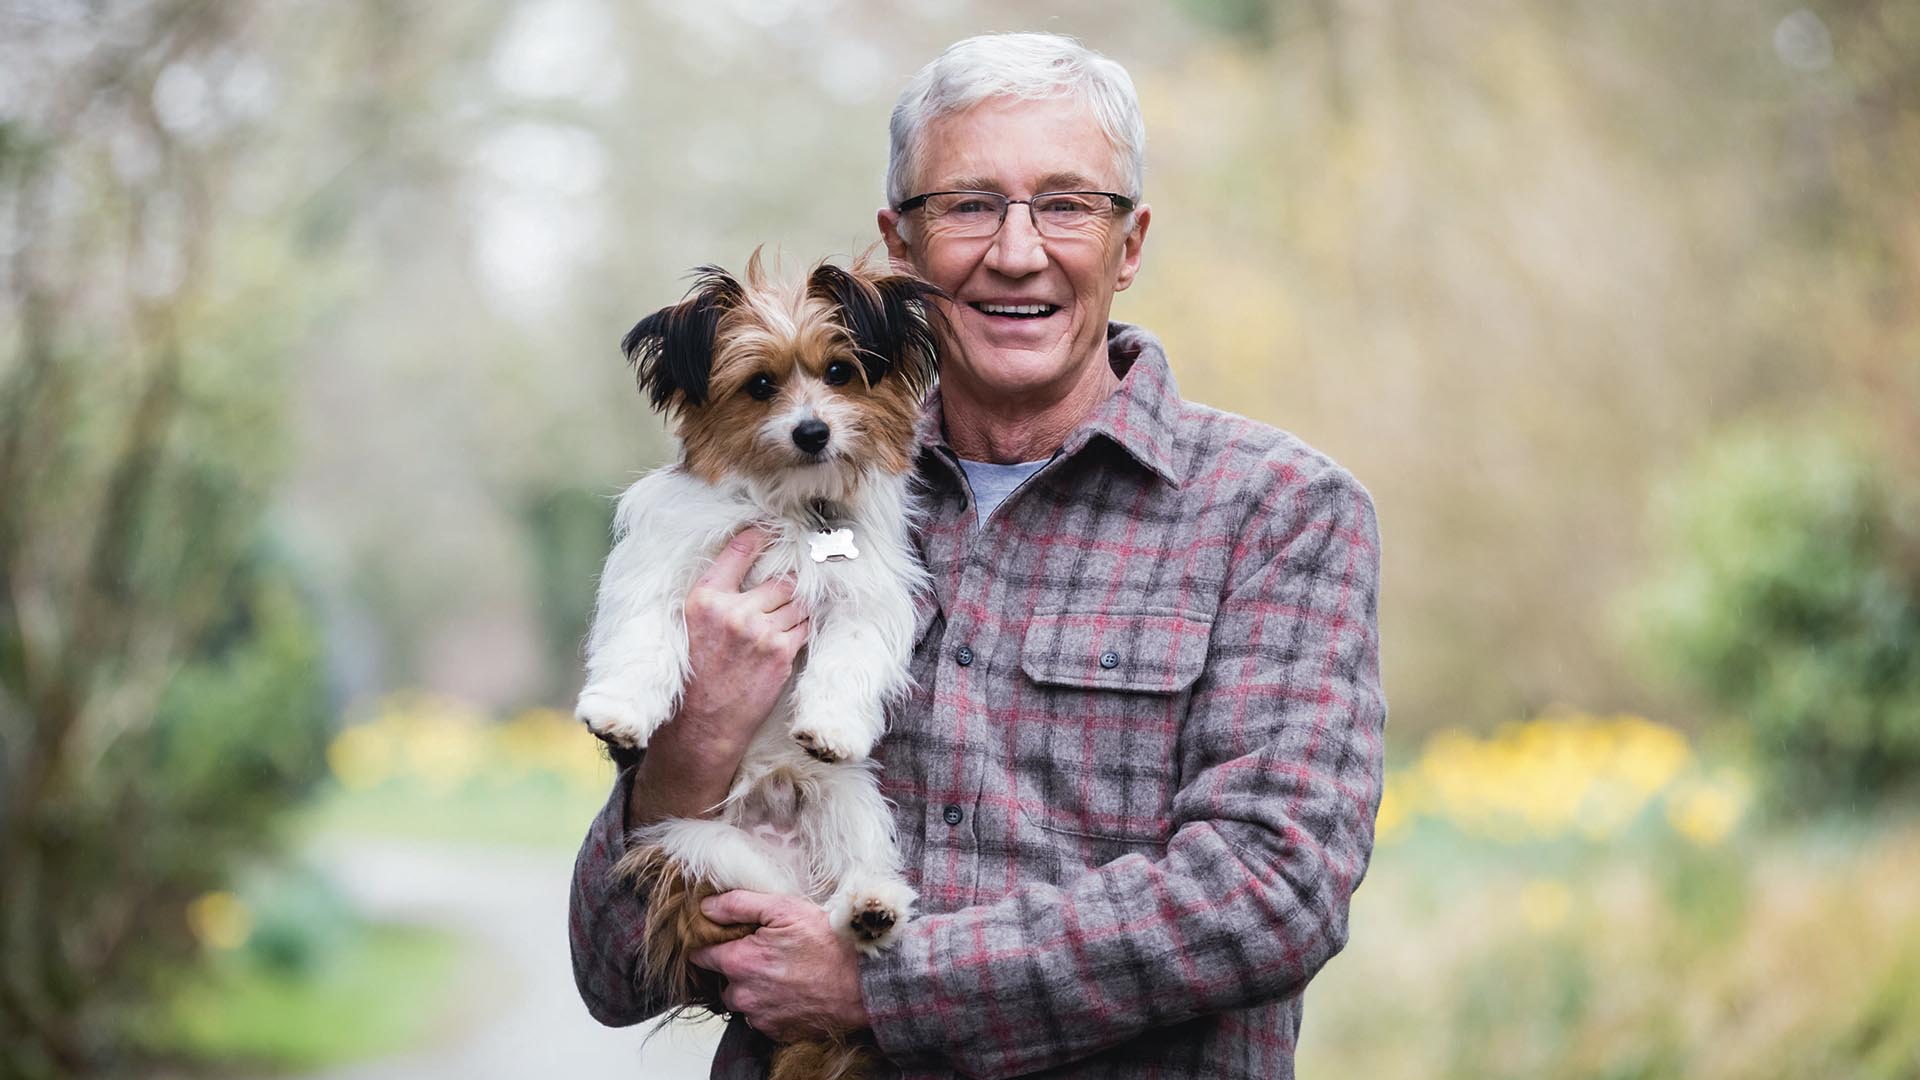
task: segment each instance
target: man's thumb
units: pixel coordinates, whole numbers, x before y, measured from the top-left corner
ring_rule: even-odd
[[[769,535],[757,527],[749,527],[735,534],[717,555],[713,562],[699,580],[699,584],[715,589],[738,592],[744,577],[766,544]]]

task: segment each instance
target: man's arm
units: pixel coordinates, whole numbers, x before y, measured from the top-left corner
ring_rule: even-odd
[[[1276,508],[1263,535],[1249,537],[1213,625],[1208,668],[1197,683],[1181,742],[1183,784],[1173,801],[1174,833],[1163,858],[1128,855],[1061,887],[1028,883],[997,903],[914,920],[891,951],[861,963],[862,988],[875,1034],[883,1050],[900,1065],[949,1067],[978,1078],[1012,1076],[1068,1062],[1162,1026],[1295,994],[1346,942],[1348,899],[1366,869],[1380,790],[1385,704],[1379,681],[1376,618],[1378,543],[1373,507],[1363,488],[1337,469],[1296,492],[1292,508]]]
[[[620,771],[607,802],[590,826],[576,858],[570,894],[569,915],[570,950],[577,989],[591,1016],[606,1026],[627,1026],[645,1020],[668,1007],[666,1002],[643,998],[636,968],[641,949],[646,902],[633,888],[614,880],[613,869],[625,850],[627,804],[632,794],[637,752],[614,749],[613,754]]]
[[[577,987],[591,1014],[604,1025],[627,1026],[655,1015],[673,1003],[643,998],[638,970],[647,899],[611,872],[625,852],[629,832],[667,817],[702,817],[723,799],[754,731],[767,716],[792,671],[793,660],[808,633],[808,615],[792,598],[791,583],[776,578],[742,592],[742,580],[765,543],[765,534],[749,528],[733,538],[689,594],[685,607],[691,674],[675,719],[655,733],[645,752],[612,748],[619,773],[607,803],[592,823],[576,859],[569,909],[570,943]]]

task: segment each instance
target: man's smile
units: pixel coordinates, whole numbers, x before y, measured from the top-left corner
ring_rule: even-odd
[[[1061,310],[1060,306],[1042,303],[1010,304],[983,302],[973,302],[968,305],[988,316],[1019,319],[1046,318]]]

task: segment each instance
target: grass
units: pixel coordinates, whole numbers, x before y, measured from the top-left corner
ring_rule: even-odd
[[[550,776],[536,775],[489,780],[479,777],[446,791],[406,780],[396,780],[358,791],[331,784],[299,815],[295,831],[310,836],[357,836],[551,850],[577,849],[589,823],[602,806],[613,779],[612,766],[607,765],[605,785],[597,791]]]
[[[449,1020],[458,1004],[449,991],[457,985],[464,949],[455,936],[410,926],[368,925],[343,938],[324,963],[299,972],[280,971],[243,950],[217,957],[207,968],[187,976],[154,1018],[147,1040],[151,1052],[168,1059],[217,1064],[223,1069],[249,1067],[289,1071],[306,1071],[360,1061],[421,1045]]]

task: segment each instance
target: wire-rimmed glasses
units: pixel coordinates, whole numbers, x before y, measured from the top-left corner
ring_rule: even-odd
[[[1010,199],[1004,195],[983,191],[948,191],[919,194],[902,202],[894,209],[902,215],[919,209],[929,230],[943,236],[958,238],[985,238],[998,233],[1012,204],[1026,204],[1036,231],[1044,238],[1059,240],[1085,239],[1100,236],[1116,213],[1130,212],[1135,206],[1133,199],[1113,192],[1071,191],[1039,193],[1027,199]]]

